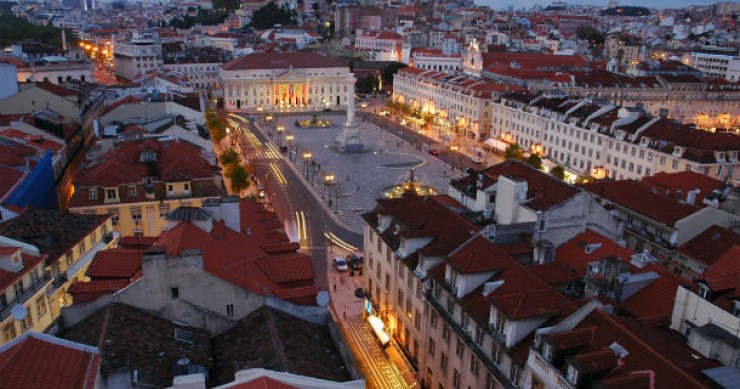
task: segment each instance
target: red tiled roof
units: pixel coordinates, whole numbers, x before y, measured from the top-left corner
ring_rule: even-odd
[[[630,180],[607,181],[603,180],[583,185],[582,187],[600,197],[652,220],[672,227],[677,222],[699,211],[698,207],[680,202],[674,197],[656,193],[636,181]]]
[[[118,242],[119,247],[127,249],[143,249],[151,246],[157,241],[157,237],[130,236],[125,236],[118,239],[120,240]]]
[[[21,271],[16,272],[0,269],[0,291],[4,290],[23,278],[31,272],[36,270],[36,266],[41,262],[45,260],[48,256],[44,254],[37,256],[33,256],[22,252],[21,256],[23,264],[23,267]],[[12,247],[9,251],[16,252],[18,248]],[[9,253],[4,255],[10,255]]]
[[[57,152],[64,148],[64,144],[49,138],[37,135],[33,135],[11,128],[0,131],[0,136],[7,138],[16,140],[39,150],[49,150],[53,152]]]
[[[509,159],[501,163],[492,166],[480,172],[480,173],[496,182],[501,175],[516,181],[526,181],[528,185],[528,190],[526,200],[521,204],[533,210],[547,210],[563,203],[574,196],[579,193],[579,189],[540,171],[520,161],[512,159]]]
[[[222,69],[226,71],[264,69],[275,69],[302,68],[334,68],[347,67],[343,64],[335,60],[310,51],[304,52],[268,53],[255,53],[240,57],[224,64]]]
[[[614,351],[609,348],[605,348],[603,349],[589,352],[576,355],[573,359],[579,368],[580,373],[588,374],[600,372],[611,369],[617,366],[618,358]]]
[[[695,189],[701,190],[696,197],[695,203],[700,204],[704,198],[710,194],[715,190],[722,189],[723,182],[708,176],[691,171],[684,171],[674,173],[660,172],[642,179],[643,183],[662,193],[666,193],[668,195],[675,196],[678,190],[682,192],[682,197],[684,200],[689,192]]]
[[[692,287],[691,283],[659,265],[654,263],[650,263],[644,267],[639,269],[633,267],[634,273],[654,272],[658,274],[658,278],[633,295],[619,304],[619,309],[640,320],[653,319],[659,317],[670,318],[672,314],[674,306],[677,287],[682,286]]]
[[[65,97],[76,96],[81,95],[81,93],[71,89],[58,85],[47,82],[37,82],[36,85],[39,88],[58,96]]]
[[[205,271],[233,284],[261,295],[290,296],[304,303],[315,303],[306,297],[318,290],[313,283],[313,271],[310,257],[296,253],[292,255],[271,256],[262,249],[264,245],[290,241],[286,234],[254,221],[274,214],[259,208],[261,206],[254,201],[243,199],[240,201],[241,231],[235,231],[225,226],[222,221],[214,221],[211,231],[207,232],[188,221],[183,221],[160,235],[155,245],[166,249],[166,255],[170,257],[179,255],[183,250],[196,249],[202,252]],[[244,231],[248,228],[252,231],[248,236]]]
[[[740,235],[722,227],[716,225],[707,229],[679,247],[678,252],[683,255],[692,259],[711,265],[735,245],[740,245]]]
[[[0,200],[5,198],[10,192],[19,182],[23,178],[25,173],[11,168],[0,165]]]
[[[566,350],[588,346],[592,341],[596,327],[586,327],[584,328],[580,328],[569,331],[560,332],[548,336],[556,350]]]
[[[281,382],[268,377],[263,376],[247,382],[231,385],[230,384],[229,389],[298,389],[298,387]]]
[[[583,277],[573,269],[560,262],[552,262],[546,264],[536,265],[532,265],[528,267],[529,270],[542,280],[553,286],[578,280]]]
[[[110,278],[131,279],[137,272],[141,271],[142,261],[143,254],[140,250],[118,248],[114,249],[104,250],[97,253],[91,263],[86,272],[86,276],[93,279]]]
[[[52,388],[59,389],[85,389],[97,387],[98,370],[100,359],[97,349],[58,339],[48,335],[32,332],[28,332],[13,341],[0,347],[0,375],[2,379],[2,386],[9,388],[42,389]]]
[[[504,250],[495,245],[492,245],[490,241],[480,235],[465,244],[451,255],[447,258],[448,263],[461,274],[488,272],[502,270],[505,265],[505,261],[514,260]]]
[[[576,271],[584,277],[587,273],[587,267],[588,263],[599,260],[605,257],[610,256],[618,257],[625,262],[629,262],[632,255],[637,253],[629,248],[620,246],[609,239],[591,230],[587,230],[558,247],[555,252],[555,261],[563,264]],[[586,246],[593,244],[602,244],[599,248],[594,249],[590,253],[586,253]]]
[[[102,280],[86,282],[76,282],[69,287],[67,291],[72,297],[75,304],[93,301],[105,295],[111,294],[128,286],[133,280],[121,279],[116,279],[114,280]],[[136,279],[140,278],[141,273],[139,273]]]
[[[132,95],[127,96],[115,101],[107,106],[102,114],[104,115],[123,105],[128,104],[137,104],[143,101]]]
[[[740,288],[740,245],[734,245],[712,264],[700,278],[706,282],[713,292],[720,292],[733,289]]]

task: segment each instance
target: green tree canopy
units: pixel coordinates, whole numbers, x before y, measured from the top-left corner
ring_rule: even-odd
[[[539,154],[535,153],[531,153],[528,157],[525,162],[536,169],[541,170],[542,168],[542,160]]]
[[[233,148],[229,148],[220,153],[219,160],[223,166],[226,166],[239,163],[239,155]]]
[[[214,9],[223,10],[228,13],[236,10],[240,8],[240,0],[211,0]]]
[[[289,25],[292,20],[290,12],[276,6],[274,2],[269,2],[267,5],[255,11],[251,20],[251,27],[258,29],[266,29],[271,28],[276,24]]]
[[[35,25],[23,19],[15,17],[4,6],[0,8],[0,40],[0,45],[3,47],[9,46],[14,43],[25,40],[33,40],[50,46],[61,47],[61,29],[50,26]],[[76,45],[77,41],[74,34],[68,31],[66,35],[69,45]]]
[[[565,171],[563,167],[558,165],[552,168],[551,173],[553,176],[561,180],[564,180],[565,178]]]
[[[249,177],[247,172],[244,166],[239,165],[235,168],[231,170],[229,178],[231,181],[231,188],[233,192],[239,192],[249,187]]]
[[[504,156],[506,159],[510,158],[522,160],[523,158],[523,151],[519,145],[515,143],[510,145],[505,149]]]
[[[575,31],[576,35],[579,39],[588,41],[591,46],[594,47],[604,43],[605,39],[603,34],[594,27],[587,24],[583,24],[578,27]]]

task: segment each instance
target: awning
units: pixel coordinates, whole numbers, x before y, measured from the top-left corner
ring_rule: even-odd
[[[373,330],[374,333],[380,342],[384,348],[389,342],[390,338],[381,319],[375,316],[368,316],[366,320],[367,320]]]

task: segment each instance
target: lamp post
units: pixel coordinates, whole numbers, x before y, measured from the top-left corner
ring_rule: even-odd
[[[450,146],[451,156],[451,167],[454,172],[455,166],[455,152],[460,148],[456,145],[452,145]]]
[[[278,133],[278,148],[281,149],[282,147],[282,133],[285,129],[286,128],[282,125],[280,125],[276,127],[276,129]]]
[[[328,185],[329,188],[333,183],[335,178],[334,174],[326,174],[324,178],[325,179],[324,184],[324,190],[322,190],[322,198],[324,198],[324,193]],[[331,193],[329,190],[329,200],[331,196]]]
[[[291,159],[291,153],[292,143],[294,139],[294,137],[292,134],[288,134],[287,136],[286,134],[286,139],[288,142],[288,155],[290,161]]]
[[[306,172],[306,179],[308,182],[309,176],[308,171],[309,161],[312,157],[312,154],[309,152],[305,152],[304,151],[303,156],[305,162]]]

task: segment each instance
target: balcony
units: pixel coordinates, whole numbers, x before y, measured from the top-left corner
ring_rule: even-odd
[[[45,275],[43,278],[39,279],[31,285],[27,285],[23,293],[14,300],[10,302],[7,306],[0,308],[0,321],[4,320],[10,316],[12,308],[16,305],[25,303],[25,302],[41,289],[47,285],[51,278],[49,275]]]

